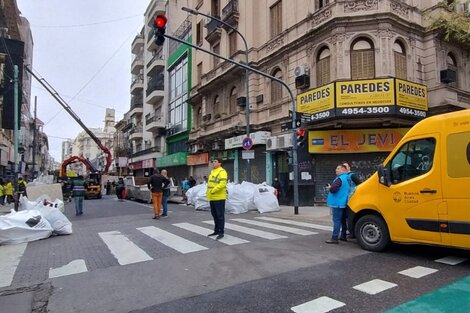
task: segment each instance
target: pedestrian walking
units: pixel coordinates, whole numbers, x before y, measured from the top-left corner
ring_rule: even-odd
[[[83,178],[83,176],[79,175],[76,179],[72,180],[72,193],[74,200],[76,215],[76,216],[84,214],[83,213],[83,203],[85,195],[85,192],[87,185]]]
[[[168,173],[166,169],[163,169],[161,172],[162,176],[166,178],[168,180],[163,184],[162,203],[163,212],[161,216],[163,217],[167,217],[168,215],[168,200],[170,196],[170,180],[168,177]]]
[[[279,201],[281,193],[281,186],[280,182],[277,177],[275,177],[273,183],[272,187],[273,186],[275,188],[276,192],[276,196],[278,200]]]
[[[331,185],[327,184],[328,193],[327,200],[327,205],[331,207],[332,209],[333,231],[331,239],[326,240],[326,243],[331,244],[338,244],[338,239],[346,242],[346,229],[341,226],[343,214],[347,204],[348,199],[349,189],[348,176],[346,172],[346,168],[341,164],[336,167],[336,173],[337,177],[333,181]],[[341,236],[339,235],[341,230]]]
[[[169,180],[165,177],[161,175],[158,169],[155,169],[154,174],[150,177],[149,181],[148,186],[152,193],[152,200],[154,212],[154,216],[153,219],[160,219],[160,215],[163,197],[163,189],[165,185],[165,184],[169,183]]]
[[[189,181],[190,188],[194,187],[197,183],[195,179],[194,180],[193,176],[189,176],[188,182]]]
[[[353,194],[357,186],[362,183],[362,181],[356,173],[351,170],[351,165],[347,162],[343,162],[342,166],[343,165],[345,169],[348,176],[348,181],[350,188],[349,187],[348,200],[349,202],[349,200]],[[343,213],[342,224],[342,228],[344,228],[347,234],[348,233],[349,233],[347,237],[346,238],[354,239],[355,237],[354,233],[350,231],[351,229],[351,225],[349,215],[347,208],[345,208]]]
[[[125,198],[125,185],[124,181],[122,177],[120,177],[116,185],[116,194],[119,201],[123,202]]]
[[[111,194],[112,184],[110,180],[109,179],[106,183],[106,187],[105,185],[106,191],[106,195],[110,195]]]
[[[212,236],[217,235],[216,239],[218,240],[224,237],[225,211],[225,202],[227,198],[227,190],[226,188],[228,180],[228,175],[225,169],[222,168],[222,159],[214,159],[212,162],[213,168],[209,176],[208,180],[206,196],[210,204],[211,212],[212,216],[214,220],[214,232],[207,236]]]
[[[190,181],[186,178],[184,178],[181,185],[182,189],[183,202],[187,202],[186,192],[191,188],[189,182]]]

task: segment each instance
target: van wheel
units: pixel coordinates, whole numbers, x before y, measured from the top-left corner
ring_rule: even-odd
[[[356,225],[355,230],[355,235],[361,247],[366,250],[377,252],[383,251],[387,246],[389,244],[390,240],[388,229],[386,224],[382,218],[375,215],[365,215],[359,219]]]

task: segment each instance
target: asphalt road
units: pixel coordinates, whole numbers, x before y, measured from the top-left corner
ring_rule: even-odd
[[[170,204],[170,217],[154,221],[150,205],[131,201],[119,202],[113,197],[105,197],[101,200],[85,200],[84,216],[74,216],[73,202],[66,205],[66,214],[73,223],[74,235],[59,236],[28,243],[18,265],[10,286],[1,290],[21,290],[28,286],[42,286],[42,297],[34,297],[35,306],[42,301],[49,313],[86,312],[328,312],[383,312],[470,276],[469,252],[419,246],[405,246],[393,245],[386,253],[368,253],[353,242],[330,245],[323,243],[330,235],[330,231],[259,219],[266,216],[276,217],[276,213],[265,215],[251,212],[240,215],[226,215],[226,237],[222,243],[205,236],[212,230],[210,213],[197,211],[184,205]],[[459,258],[457,264],[451,265],[435,261],[448,256]],[[449,303],[448,312],[458,313],[466,305]],[[363,283],[376,282],[369,291]],[[463,293],[470,299],[470,288]]]

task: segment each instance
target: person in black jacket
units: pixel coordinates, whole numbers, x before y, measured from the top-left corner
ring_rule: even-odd
[[[160,219],[161,206],[162,206],[163,191],[164,187],[169,184],[169,179],[161,175],[158,169],[155,169],[154,174],[150,178],[148,183],[148,187],[152,193],[152,200],[154,212],[154,216],[153,219]]]

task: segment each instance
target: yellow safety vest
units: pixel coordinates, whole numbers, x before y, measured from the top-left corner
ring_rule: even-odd
[[[228,179],[228,175],[226,171],[221,167],[212,170],[209,176],[208,180],[206,196],[208,201],[225,200],[227,199],[227,192],[226,187]]]
[[[4,189],[3,185],[0,185],[0,197],[3,197],[4,195]]]
[[[4,188],[5,194],[6,195],[13,195],[13,187],[11,182],[10,182],[6,184]]]

